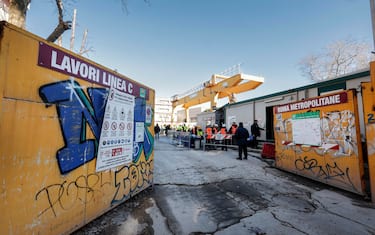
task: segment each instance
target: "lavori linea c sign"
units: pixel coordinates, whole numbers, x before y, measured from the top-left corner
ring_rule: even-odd
[[[129,80],[119,75],[104,69],[94,64],[67,53],[59,49],[52,47],[47,44],[40,42],[39,44],[38,65],[73,77],[78,78],[101,85],[109,88],[113,87],[120,91],[133,95],[136,97],[140,96],[144,98],[148,99],[148,89],[135,82]]]

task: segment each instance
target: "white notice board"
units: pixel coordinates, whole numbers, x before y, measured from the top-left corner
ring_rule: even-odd
[[[117,166],[131,163],[133,152],[133,140],[134,134],[133,135],[134,122],[134,110],[135,100],[134,96],[119,91],[115,89],[111,88],[108,96],[101,132],[99,143],[96,166],[96,171],[103,171]]]
[[[321,146],[322,144],[320,114],[319,110],[318,112],[310,112],[295,114],[292,117],[292,124],[293,142],[296,144],[300,144],[316,146]]]

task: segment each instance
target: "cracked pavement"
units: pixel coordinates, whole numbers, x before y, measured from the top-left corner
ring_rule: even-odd
[[[236,160],[237,150],[216,150],[204,151],[177,147],[169,143],[169,139],[162,137],[155,142],[154,169],[154,186],[142,192],[72,234],[158,234],[162,235],[175,234],[213,234],[217,235],[236,234],[352,234],[375,234],[375,212],[374,205],[360,196],[347,192],[298,176],[278,170],[268,163],[260,159],[258,153],[249,153],[254,156],[242,161]]]

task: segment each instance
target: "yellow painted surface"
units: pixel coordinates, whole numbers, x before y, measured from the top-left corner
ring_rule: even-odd
[[[96,109],[95,104],[97,100],[91,100],[88,92],[89,88],[104,90],[105,86],[72,76],[38,65],[38,54],[41,43],[95,66],[102,71],[114,72],[100,65],[48,43],[42,39],[3,22],[1,28],[2,34],[0,46],[0,178],[1,185],[0,194],[0,230],[2,234],[68,234],[153,184],[153,120],[145,125],[145,139],[150,145],[139,145],[140,153],[131,163],[96,173],[96,151],[93,159],[87,160],[87,156],[75,150],[77,146],[70,144],[78,140],[70,134],[78,129],[82,131],[81,143],[98,141],[94,134],[92,127],[82,115],[81,111],[73,109],[77,107],[89,112]],[[128,83],[146,90],[148,95],[144,100],[146,107],[154,108],[154,90],[140,84],[121,75],[115,74]],[[70,151],[69,158],[75,165],[63,170],[59,167],[67,167],[64,161],[58,158],[58,151]],[[54,95],[68,97],[64,102],[45,102]],[[72,120],[84,120],[76,126]],[[74,84],[71,86],[58,86],[61,84]],[[78,93],[71,92],[74,87]],[[80,101],[76,103],[71,103],[75,99]]]
[[[364,102],[363,101],[364,109],[364,115],[366,130],[366,140],[367,146],[368,162],[369,174],[370,184],[371,196],[372,202],[375,202],[375,112],[374,105],[375,105],[374,101],[375,97],[374,93],[375,73],[375,62],[370,62],[370,69],[371,83],[362,83],[362,94]]]
[[[239,73],[230,77],[219,75],[214,75],[209,84],[205,84],[202,88],[198,89],[191,93],[182,97],[176,97],[172,100],[172,104],[173,108],[175,108],[180,105],[181,105],[186,109],[195,105],[202,104],[207,102],[211,102],[211,108],[216,105],[217,99],[227,97],[231,97],[235,94],[237,94],[255,89],[259,86],[264,83],[264,78]]]
[[[346,98],[346,102],[342,102],[343,97],[340,103],[332,103],[328,105],[323,105],[323,101],[328,97],[318,97],[280,106],[274,108],[275,118],[274,122],[275,128],[275,151],[276,167],[300,175],[359,194],[364,194],[363,169],[363,160],[359,129],[357,103],[354,91],[350,90],[342,93]],[[297,139],[303,139],[303,136],[317,136],[321,144],[307,143]],[[302,122],[295,117],[307,115],[316,111],[317,118],[313,119],[303,118]],[[309,102],[312,105],[305,109],[294,107],[301,107]],[[333,94],[329,97],[341,97],[340,94]],[[299,135],[297,138],[297,131]]]

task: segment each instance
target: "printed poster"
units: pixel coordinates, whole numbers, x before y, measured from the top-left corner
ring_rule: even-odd
[[[146,107],[146,112],[145,123],[149,125],[151,124],[152,120],[152,107],[148,105]]]
[[[300,144],[316,146],[322,146],[322,141],[320,123],[320,112],[318,111],[316,112],[309,112],[296,114],[292,115],[292,122],[293,142],[296,144]]]
[[[103,171],[117,166],[131,163],[132,159],[133,149],[134,110],[135,100],[134,96],[128,94],[111,88],[109,94],[106,105],[99,143],[97,160],[96,165],[96,171]]]
[[[135,131],[136,135],[135,138],[135,142],[140,143],[140,142],[144,142],[144,137],[145,127],[143,122],[136,122],[136,127]]]

